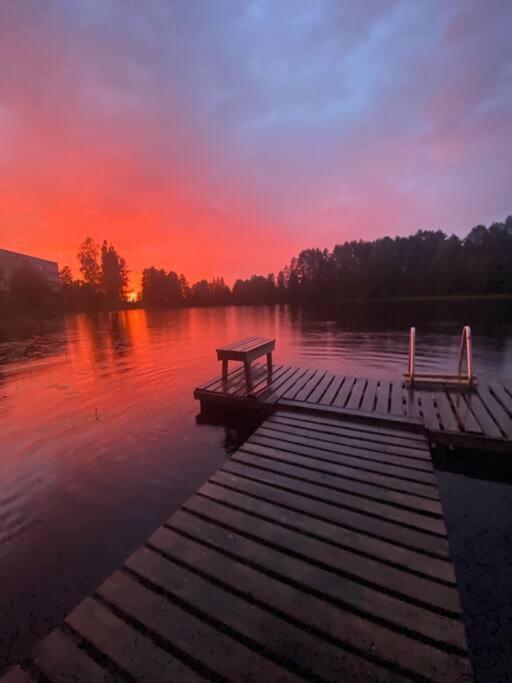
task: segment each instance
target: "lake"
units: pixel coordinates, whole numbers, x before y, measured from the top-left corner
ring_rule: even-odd
[[[217,426],[196,423],[198,405],[192,395],[194,386],[219,373],[214,347],[253,334],[276,337],[275,362],[322,368],[342,374],[397,378],[406,370],[409,325],[417,325],[417,369],[454,370],[462,324],[472,324],[475,370],[478,375],[512,377],[512,315],[509,301],[408,302],[397,303],[349,304],[334,310],[295,309],[287,306],[235,307],[154,311],[134,310],[93,315],[77,314],[49,320],[15,320],[0,326],[0,668],[21,656],[103,580],[211,475],[252,428],[248,423]],[[512,664],[509,646],[512,630],[512,610],[509,585],[512,566],[512,487],[507,472],[494,467],[481,468],[472,454],[470,468],[460,457],[454,471],[437,470],[461,593],[477,680],[498,682],[505,677]]]

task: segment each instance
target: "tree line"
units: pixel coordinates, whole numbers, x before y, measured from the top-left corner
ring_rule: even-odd
[[[504,221],[485,226],[477,225],[463,239],[440,231],[421,230],[407,237],[385,237],[372,241],[349,241],[335,245],[332,250],[313,248],[303,250],[277,274],[253,275],[246,279],[237,279],[231,289],[221,277],[189,283],[184,274],[150,267],[144,269],[137,304],[147,307],[169,307],[244,304],[307,303],[381,298],[512,294],[512,215]],[[65,266],[60,272],[61,292],[49,292],[41,272],[27,269],[14,274],[10,284],[16,307],[41,308],[50,301],[51,307],[69,310],[114,309],[129,305],[128,296],[129,273],[125,259],[105,239],[100,245],[87,236],[80,245],[77,255],[80,276],[74,279],[70,266]]]
[[[371,241],[350,241],[338,244],[332,250],[313,248],[304,250],[277,274],[253,275],[247,279],[238,279],[231,290],[220,277],[211,281],[203,280],[189,287],[185,276],[149,267],[143,271],[140,297],[142,304],[150,306],[160,306],[297,303],[306,302],[322,302],[379,298],[512,294],[512,215],[503,222],[494,223],[488,227],[481,225],[474,227],[464,239],[441,231],[421,230],[408,237],[386,237]]]

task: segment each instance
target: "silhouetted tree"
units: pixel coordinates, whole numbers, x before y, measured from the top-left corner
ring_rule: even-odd
[[[92,238],[88,236],[84,239],[79,248],[77,256],[80,266],[80,271],[83,277],[84,282],[94,288],[99,289],[101,282],[101,270],[98,259],[99,259],[99,248]]]
[[[120,304],[126,300],[128,288],[128,272],[125,259],[119,255],[111,243],[110,247],[104,239],[101,249],[101,288],[104,295],[109,306],[115,306]]]

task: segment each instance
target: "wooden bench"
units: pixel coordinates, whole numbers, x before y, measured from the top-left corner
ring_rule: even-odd
[[[256,337],[250,337],[224,346],[217,349],[217,358],[222,361],[222,377],[223,381],[227,381],[228,373],[228,364],[229,360],[241,361],[244,363],[246,383],[249,388],[252,388],[251,373],[251,362],[257,358],[267,355],[267,370],[270,379],[272,372],[272,353],[275,348],[275,339]]]

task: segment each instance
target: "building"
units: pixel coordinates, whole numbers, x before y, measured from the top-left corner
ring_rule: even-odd
[[[60,288],[60,281],[58,268],[58,264],[55,262],[3,249],[0,249],[0,292],[8,292],[10,287],[9,284],[12,276],[20,266],[30,266],[42,272],[43,273],[52,289],[57,290]]]

